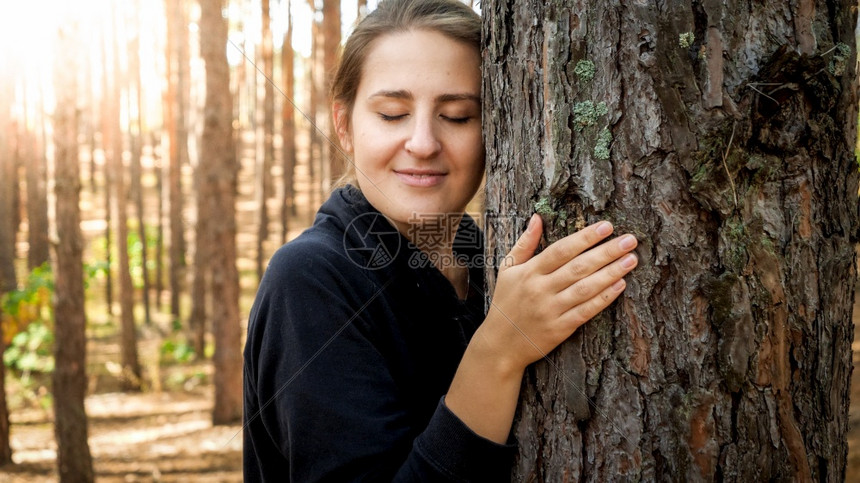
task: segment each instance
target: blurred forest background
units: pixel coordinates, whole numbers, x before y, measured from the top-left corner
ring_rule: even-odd
[[[269,254],[307,227],[344,163],[332,141],[326,84],[341,43],[358,17],[375,7],[375,0],[92,0],[73,2],[45,0],[6,3],[0,22],[0,204],[0,308],[3,361],[0,378],[0,481],[55,481],[59,476],[110,481],[241,481],[241,352],[248,312]],[[860,413],[852,408],[850,471],[860,475]],[[58,471],[57,458],[78,462]],[[76,400],[85,396],[85,413],[76,409]],[[860,388],[854,383],[852,403],[857,404]],[[67,297],[82,292],[80,303]],[[79,233],[62,222],[72,220]],[[76,264],[78,271],[59,268]]]
[[[0,180],[0,276],[5,399],[0,405],[0,479],[56,479],[58,453],[62,460],[65,429],[55,429],[63,405],[76,398],[51,379],[79,380],[86,397],[86,425],[72,424],[73,431],[83,432],[99,480],[241,480],[241,353],[246,321],[256,286],[272,251],[307,227],[343,163],[330,142],[327,80],[341,43],[360,14],[375,7],[375,1],[289,0],[164,0],[160,2],[95,0],[70,2],[44,0],[6,4],[0,26]],[[62,227],[70,203],[79,207],[81,281],[84,299],[86,345],[65,344],[69,350],[86,353],[84,379],[70,377],[61,347],[72,338],[62,331],[78,329],[54,308],[67,277],[60,248],[75,241]],[[79,203],[70,201],[68,188],[79,189]]]

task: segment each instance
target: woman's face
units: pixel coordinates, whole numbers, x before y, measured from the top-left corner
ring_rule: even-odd
[[[410,224],[418,223],[415,217],[461,214],[479,186],[484,168],[484,153],[482,141],[480,93],[481,85],[479,52],[474,47],[429,30],[412,30],[383,36],[375,40],[366,59],[348,128],[338,132],[342,145],[353,157],[359,186],[372,205],[394,222],[403,234]],[[335,119],[338,124],[343,111],[335,105]]]

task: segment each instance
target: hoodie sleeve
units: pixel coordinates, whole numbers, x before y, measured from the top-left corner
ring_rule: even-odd
[[[389,280],[380,285],[343,260],[342,255],[319,244],[294,242],[281,249],[271,261],[252,308],[245,351],[245,386],[244,468],[246,481],[429,481],[508,481],[514,446],[497,444],[475,434],[440,402],[429,422],[418,427],[409,412],[390,369],[388,360],[364,329],[374,317],[386,317],[384,294]]]

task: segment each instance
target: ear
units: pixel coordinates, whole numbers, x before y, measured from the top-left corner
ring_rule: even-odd
[[[347,152],[351,154],[353,150],[352,135],[349,123],[347,108],[343,103],[335,102],[332,106],[332,114],[335,130],[342,148]]]

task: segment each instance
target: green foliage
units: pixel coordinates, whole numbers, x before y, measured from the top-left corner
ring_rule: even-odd
[[[143,264],[143,250],[155,245],[157,241],[157,228],[153,226],[147,225],[144,227],[145,237],[145,243],[141,241],[138,230],[130,230],[127,239],[127,244],[129,259],[129,270],[136,288],[143,288],[143,280],[144,270],[148,271],[154,269],[156,264],[152,257],[148,257],[146,268]]]
[[[54,359],[52,353],[53,349],[54,335],[50,327],[45,322],[33,322],[28,325],[25,330],[18,333],[12,338],[11,343],[2,356],[4,364],[11,369],[19,371],[25,374],[34,373],[51,373],[54,369]]]
[[[195,356],[194,350],[191,345],[185,342],[181,342],[171,339],[167,339],[162,344],[159,350],[160,358],[161,362],[171,362],[184,363],[193,360]]]
[[[208,376],[203,370],[198,370],[189,374],[183,371],[178,371],[170,373],[167,377],[165,381],[166,386],[173,389],[179,389],[189,391],[208,382]]]
[[[109,263],[106,261],[99,261],[101,262],[89,263],[85,263],[83,267],[84,271],[84,284],[85,288],[89,288],[90,282],[95,279],[106,275],[106,274],[109,269]]]
[[[32,323],[39,321],[50,324],[52,320],[51,307],[50,301],[54,291],[54,282],[51,267],[47,263],[35,268],[29,273],[23,286],[9,292],[0,297],[0,307],[2,311],[2,326],[5,344],[9,345],[14,337],[19,333],[23,331]]]
[[[594,76],[596,71],[594,63],[589,60],[585,59],[577,62],[575,67],[574,72],[581,81],[588,82],[592,80]]]

